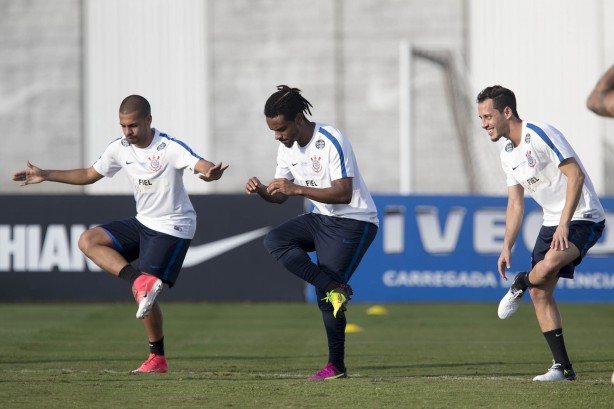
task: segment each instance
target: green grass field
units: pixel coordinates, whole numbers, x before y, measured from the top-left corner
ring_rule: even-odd
[[[539,331],[531,305],[525,303],[516,316],[506,321],[499,321],[494,304],[385,304],[388,314],[380,316],[367,315],[367,304],[349,304],[348,321],[362,328],[361,332],[347,334],[347,364],[350,378],[333,381],[306,381],[307,377],[326,364],[327,352],[320,314],[314,305],[297,304],[163,303],[166,323],[166,347],[170,370],[167,374],[134,376],[128,373],[146,358],[148,351],[141,322],[134,318],[135,305],[126,303],[64,304],[0,304],[0,407],[5,408],[254,408],[466,408],[614,408],[614,387],[610,381],[614,365],[614,305],[562,304],[567,346],[578,376],[575,382],[553,383],[532,383],[532,377],[545,372],[550,365],[550,358],[545,341]]]

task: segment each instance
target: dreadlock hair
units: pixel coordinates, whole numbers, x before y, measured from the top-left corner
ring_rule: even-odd
[[[515,95],[513,91],[499,85],[493,85],[495,86],[488,87],[482,90],[477,97],[477,102],[480,103],[487,99],[493,99],[493,108],[502,113],[506,107],[510,107],[514,116],[519,119],[520,117],[517,111]]]
[[[123,100],[118,111],[122,114],[129,114],[134,112],[138,112],[140,118],[145,118],[151,114],[151,108],[149,102],[143,97],[139,95],[130,95]]]
[[[294,120],[299,113],[307,114],[311,115],[310,107],[312,106],[301,94],[300,90],[296,88],[291,88],[286,85],[278,85],[277,88],[278,91],[271,95],[265,103],[264,112],[265,116],[269,118],[273,118],[279,115],[283,115],[288,120]]]

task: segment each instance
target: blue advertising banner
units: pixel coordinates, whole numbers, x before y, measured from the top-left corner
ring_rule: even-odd
[[[355,293],[352,299],[359,302],[384,302],[499,301],[509,287],[516,272],[529,271],[532,249],[542,222],[542,210],[532,199],[526,198],[524,222],[515,245],[507,282],[500,278],[496,267],[504,236],[507,198],[474,196],[380,196],[374,197],[380,215],[380,229],[376,238],[350,281]],[[614,237],[606,226],[605,233],[576,269],[575,280],[560,279],[556,293],[556,300],[566,302],[614,302]],[[602,199],[608,220],[614,220],[614,198]],[[308,300],[313,301],[315,296],[313,291],[308,291]]]

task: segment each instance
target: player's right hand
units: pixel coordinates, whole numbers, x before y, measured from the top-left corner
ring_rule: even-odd
[[[506,273],[506,269],[510,269],[511,267],[511,251],[504,249],[501,253],[498,260],[497,265],[498,263],[498,271],[501,277],[505,280],[507,280]]]
[[[21,182],[19,186],[25,186],[31,184],[35,184],[40,183],[46,180],[45,173],[43,170],[35,166],[28,161],[26,162],[27,169],[19,172],[16,172],[13,176],[13,181]]]

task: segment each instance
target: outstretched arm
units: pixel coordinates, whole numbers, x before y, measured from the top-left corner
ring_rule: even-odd
[[[599,80],[589,96],[586,103],[588,109],[601,116],[614,117],[614,65],[612,65],[603,75]]]
[[[196,163],[195,170],[199,174],[199,178],[203,180],[208,182],[220,179],[225,171],[229,165],[222,167],[222,163],[215,164],[209,161],[201,159]]]
[[[21,186],[40,183],[44,181],[50,181],[75,185],[84,185],[91,184],[101,179],[103,176],[98,173],[93,167],[79,169],[65,170],[45,170],[33,165],[28,161],[27,161],[25,170],[17,172],[13,175],[13,180],[19,182]]]

